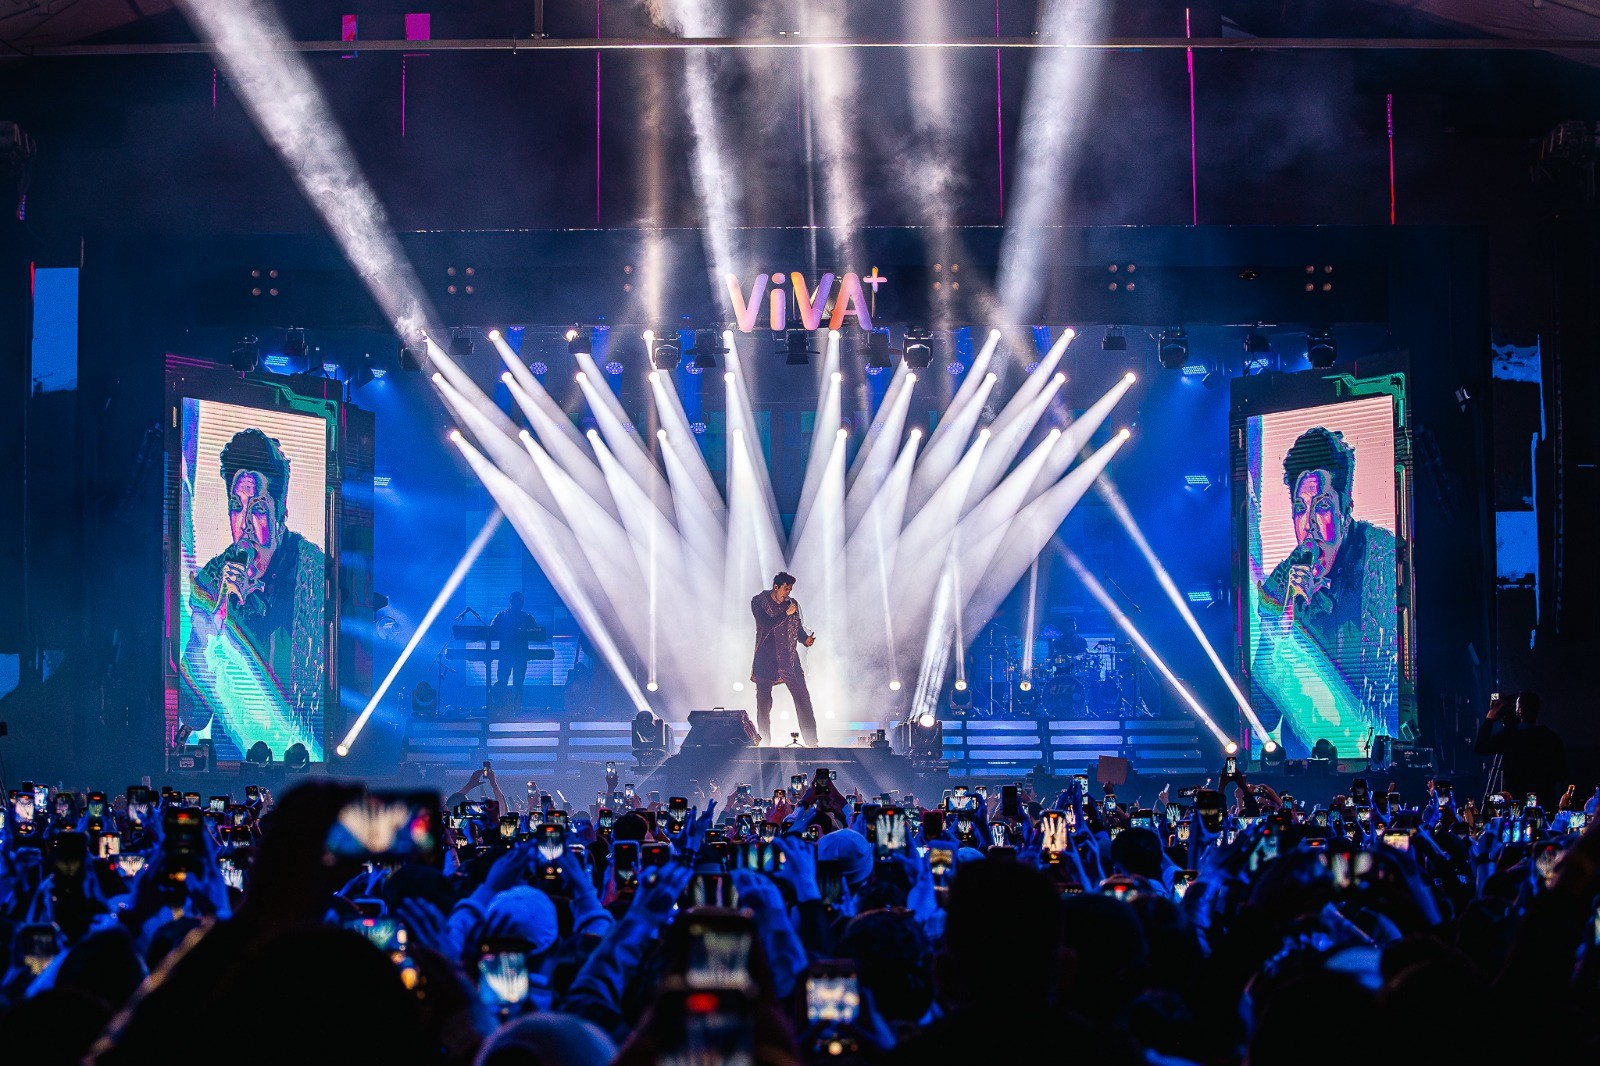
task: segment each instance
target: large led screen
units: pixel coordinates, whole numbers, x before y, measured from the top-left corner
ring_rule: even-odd
[[[323,760],[329,602],[327,503],[329,483],[328,422],[322,417],[186,397],[177,404],[181,447],[177,491],[169,496],[170,565],[176,570],[173,636],[178,664],[176,723],[214,741],[218,760],[242,758],[255,743],[264,742],[279,761],[293,744],[304,744],[313,762]]]
[[[1241,573],[1243,655],[1253,704],[1271,738],[1281,742],[1289,759],[1307,757],[1318,740],[1328,740],[1340,757],[1362,757],[1372,735],[1399,735],[1403,636],[1399,596],[1395,397],[1380,395],[1254,415],[1244,421],[1246,493],[1243,535],[1247,537],[1248,572]],[[1253,737],[1257,751],[1265,738]]]

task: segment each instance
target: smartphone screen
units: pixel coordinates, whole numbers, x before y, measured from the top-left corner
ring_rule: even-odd
[[[478,967],[480,1001],[496,1011],[521,1005],[528,997],[530,986],[526,955],[521,952],[512,951],[488,953],[480,957]]]
[[[1201,789],[1196,794],[1196,807],[1203,825],[1209,833],[1221,832],[1223,820],[1223,806],[1221,794],[1215,790]]]
[[[209,797],[208,806],[209,813],[220,815],[225,812],[230,802],[230,797],[226,795],[214,795]]]
[[[790,778],[790,791],[796,794],[803,793],[806,787],[807,777],[803,774],[793,774]]]
[[[682,830],[688,819],[688,801],[686,797],[674,796],[669,799],[667,812],[667,816],[670,829],[674,832]]]
[[[102,859],[111,858],[121,853],[121,838],[119,834],[113,833],[102,833],[98,839],[97,848],[97,857]]]
[[[859,1011],[860,1000],[858,980],[852,964],[817,963],[807,977],[806,992],[807,1018],[809,1025],[846,1026],[855,1024]]]
[[[948,845],[932,844],[928,850],[928,860],[932,877],[936,887],[941,887],[946,884],[955,866],[955,850]]]
[[[1173,889],[1173,896],[1175,900],[1182,900],[1190,886],[1199,877],[1196,870],[1179,870],[1174,874]]]
[[[537,854],[542,863],[549,867],[559,863],[566,854],[565,831],[562,827],[547,823],[540,826],[535,835]]]
[[[1153,812],[1148,809],[1138,809],[1131,814],[1130,823],[1132,828],[1154,829],[1154,819]]]
[[[499,821],[499,834],[502,841],[514,841],[521,827],[520,815],[515,814],[502,815]]]
[[[386,917],[361,917],[344,921],[344,927],[360,934],[381,951],[391,954],[406,952],[407,939],[406,930],[398,919]]]
[[[1233,755],[1226,756],[1223,773],[1228,776],[1237,775],[1237,756]]]
[[[1410,851],[1410,835],[1408,831],[1402,830],[1386,830],[1382,836],[1382,842],[1387,846],[1400,851]]]
[[[1041,850],[1052,859],[1066,850],[1069,845],[1066,814],[1059,810],[1045,810],[1041,816]]]
[[[1000,816],[1020,822],[1022,818],[1022,811],[1019,790],[1016,785],[1002,786],[1001,793]]]
[[[907,821],[905,811],[898,807],[885,807],[877,811],[875,849],[876,857],[881,859],[897,854],[905,854],[908,849]]]
[[[439,801],[438,793],[421,791],[369,792],[351,801],[342,808],[325,841],[325,852],[329,857],[359,859],[364,861],[416,859],[427,863],[437,856],[441,838],[437,824]]]
[[[744,916],[732,915],[691,915],[687,918],[688,956],[684,979],[689,987],[699,989],[742,989],[752,984],[748,966],[755,935],[753,922]]]

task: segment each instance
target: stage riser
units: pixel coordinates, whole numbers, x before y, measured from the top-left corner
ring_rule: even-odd
[[[409,723],[401,754],[402,763],[433,769],[470,770],[489,758],[497,768],[579,772],[580,764],[601,764],[614,760],[623,770],[632,766],[631,721],[496,721],[491,719],[447,720],[414,719]],[[819,724],[819,739],[831,747],[853,748],[859,738],[881,727],[881,723],[825,720]],[[675,751],[689,731],[688,723],[670,723]]]
[[[1132,719],[1121,721],[972,720],[944,722],[943,751],[951,778],[1016,777],[1045,762],[1055,774],[1091,773],[1101,755],[1128,758],[1141,773],[1188,773],[1220,768],[1222,756],[1193,720]]]

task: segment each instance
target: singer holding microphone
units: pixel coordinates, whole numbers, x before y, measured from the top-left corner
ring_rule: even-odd
[[[326,595],[326,554],[287,525],[290,464],[277,441],[252,427],[235,434],[220,452],[220,474],[226,490],[230,545],[194,573],[190,607],[191,632],[184,653],[182,677],[195,699],[184,702],[187,724],[200,730],[219,715],[230,739],[239,731],[234,714],[282,714],[307,727],[321,711],[325,686],[323,609]],[[232,754],[223,738],[215,735],[220,758]]]
[[[1299,435],[1284,458],[1284,482],[1289,492],[1296,545],[1260,585],[1255,672],[1274,681],[1265,690],[1294,696],[1255,705],[1269,731],[1281,720],[1280,739],[1289,758],[1305,758],[1317,739],[1330,739],[1342,756],[1360,757],[1360,738],[1386,728],[1398,705],[1394,673],[1399,648],[1394,595],[1397,581],[1395,536],[1386,529],[1352,517],[1355,453],[1341,433],[1316,426]]]
[[[756,642],[751,677],[756,686],[757,730],[763,740],[770,739],[770,722],[774,684],[786,685],[794,702],[803,744],[816,748],[818,741],[814,713],[798,651],[799,646],[811,647],[816,641],[815,634],[804,627],[800,605],[791,597],[796,578],[785,571],[774,576],[772,589],[757,593],[750,603],[756,626]]]

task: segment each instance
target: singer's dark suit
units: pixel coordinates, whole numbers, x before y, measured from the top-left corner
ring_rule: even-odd
[[[764,739],[770,739],[770,721],[773,687],[777,684],[787,685],[795,704],[800,731],[805,744],[814,747],[818,742],[814,713],[797,647],[810,635],[802,628],[798,606],[795,614],[788,614],[789,604],[795,601],[777,602],[769,591],[762,591],[752,598],[751,607],[756,626],[756,642],[751,677],[756,686],[757,730]]]

